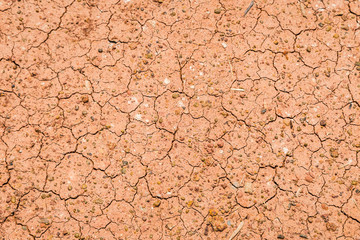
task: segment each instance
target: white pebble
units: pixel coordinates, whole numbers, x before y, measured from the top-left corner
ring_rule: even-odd
[[[170,83],[170,80],[167,78],[165,78],[163,82],[166,86],[167,85]]]
[[[140,114],[136,114],[135,117],[136,120],[141,120],[142,119],[142,115]]]

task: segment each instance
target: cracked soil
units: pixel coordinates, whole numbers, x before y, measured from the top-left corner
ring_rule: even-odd
[[[142,239],[207,240],[220,239],[315,239],[360,240],[360,0],[77,0],[0,0],[0,240],[55,239],[109,240]]]

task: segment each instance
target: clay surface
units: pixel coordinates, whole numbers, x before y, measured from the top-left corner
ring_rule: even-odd
[[[149,239],[200,240],[227,239],[270,240],[277,239],[360,240],[360,1],[355,0],[49,0],[0,0],[0,240],[54,239],[114,240]]]

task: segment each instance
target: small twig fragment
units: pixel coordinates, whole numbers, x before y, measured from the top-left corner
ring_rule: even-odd
[[[245,9],[244,18],[246,15],[250,10],[253,6],[254,5],[254,1],[252,0],[250,4],[246,10]]]
[[[230,61],[230,59],[228,62],[230,67],[231,75],[234,76],[233,71],[232,65]]]
[[[239,184],[241,185],[243,182],[244,181],[245,175],[244,175]]]
[[[296,193],[296,197],[298,197],[302,189],[302,187],[300,186],[297,191]]]
[[[339,167],[339,169],[345,168],[345,167],[349,166],[352,162],[354,160],[350,159],[349,158],[348,162]]]
[[[231,90],[244,92],[246,90],[239,88],[231,88]]]
[[[359,205],[358,207],[357,202],[353,197],[352,200],[356,207],[360,210]]]
[[[302,2],[300,2],[300,9],[303,17],[306,18],[307,18],[306,15],[304,6]]]
[[[231,240],[236,237],[236,236],[240,231],[242,228],[244,224],[243,220],[242,223],[241,221],[237,228],[230,237],[229,240]]]

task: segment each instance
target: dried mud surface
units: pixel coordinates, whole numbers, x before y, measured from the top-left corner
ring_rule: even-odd
[[[356,0],[191,0],[0,0],[0,239],[103,239],[336,239],[341,240],[360,239],[360,2]]]

